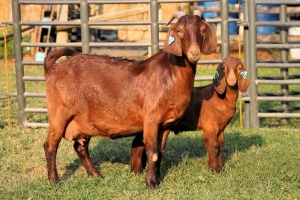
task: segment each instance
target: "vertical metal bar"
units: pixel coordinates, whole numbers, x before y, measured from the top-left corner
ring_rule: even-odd
[[[22,40],[20,21],[21,21],[21,16],[20,5],[18,1],[19,0],[13,0],[12,3],[13,23],[14,42],[15,58],[16,81],[17,89],[18,112],[18,123],[21,129],[25,127],[26,117],[25,111],[26,103],[24,95],[25,91],[25,85],[23,80],[24,72],[22,61],[23,56],[21,44]]]
[[[157,0],[154,0],[150,1],[150,13],[151,23],[151,55],[152,55],[156,54],[159,50],[159,33],[158,16],[158,4]]]
[[[280,5],[279,10],[279,20],[282,22],[286,22],[287,20],[287,6],[285,5]],[[288,31],[287,27],[281,27],[280,34],[280,39],[283,44],[287,44],[288,42]],[[281,59],[285,64],[288,60],[288,49],[281,49],[280,51]],[[289,86],[287,85],[281,85],[281,91],[283,92],[284,96],[288,96],[289,94]],[[285,81],[286,80],[288,79],[288,68],[281,68],[280,70],[282,75]],[[283,108],[285,113],[288,113],[289,111],[289,103],[287,102],[281,102],[281,104]],[[281,122],[285,124],[288,122],[288,119],[284,118],[280,120],[282,121]]]
[[[250,68],[249,60],[250,56],[249,55],[249,28],[248,26],[244,26],[244,40],[243,38],[244,44],[244,61],[246,66],[247,66],[249,72]],[[244,127],[246,128],[250,128],[250,103],[249,101],[245,101],[244,108]],[[242,5],[244,20],[245,22],[249,22],[248,4],[244,1]],[[249,91],[247,91],[248,97],[249,95]]]
[[[229,8],[228,4],[228,0],[222,0],[220,1],[221,11],[221,35],[222,45],[221,50],[222,58],[229,56],[229,33],[228,28],[229,24],[228,19]]]
[[[80,8],[81,26],[81,30],[82,48],[82,53],[88,54],[89,52],[90,54],[90,37],[88,21],[89,21],[89,12],[87,0],[80,0]]]
[[[258,92],[258,90],[257,86],[255,82],[257,79],[257,72],[256,68],[257,58],[257,53],[256,44],[257,40],[256,23],[256,7],[255,0],[247,0],[249,12],[249,67],[248,65],[250,78],[251,80],[249,89],[250,99],[250,117],[251,127],[253,128],[257,128],[259,127],[258,108],[258,102],[256,101]]]

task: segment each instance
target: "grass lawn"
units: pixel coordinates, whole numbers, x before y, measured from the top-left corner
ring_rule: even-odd
[[[207,166],[206,152],[201,136],[202,132],[186,132],[176,136],[172,134],[169,138],[167,148],[162,160],[162,175],[163,181],[157,190],[147,190],[144,184],[145,174],[131,174],[129,166],[131,137],[113,140],[109,139],[93,138],[91,142],[91,156],[94,163],[105,178],[94,178],[88,177],[73,148],[73,144],[64,140],[60,144],[57,161],[58,170],[61,181],[59,184],[50,184],[47,180],[46,164],[42,146],[47,134],[47,129],[31,129],[21,130],[17,128],[9,129],[1,129],[0,134],[0,157],[1,161],[0,170],[0,193],[1,199],[136,199],[266,199],[300,199],[300,147],[299,143],[300,139],[299,129],[244,129],[232,127],[228,127],[226,133],[225,158],[225,170],[218,174],[210,171]]]

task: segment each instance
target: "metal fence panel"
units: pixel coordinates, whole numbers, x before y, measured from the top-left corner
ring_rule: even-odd
[[[289,68],[300,68],[300,60],[289,61],[288,51],[292,48],[300,48],[300,42],[288,42],[288,27],[300,27],[300,21],[289,21],[287,15],[287,5],[300,5],[300,0],[294,0],[291,1],[287,0],[283,1],[275,0],[245,0],[244,6],[245,8],[245,22],[242,23],[245,27],[245,42],[248,42],[246,38],[249,38],[249,48],[245,50],[245,62],[250,66],[249,71],[251,82],[249,90],[249,97],[246,101],[250,104],[249,115],[249,122],[248,126],[256,128],[260,126],[260,118],[282,118],[284,123],[289,118],[299,118],[299,113],[295,112],[290,112],[298,109],[290,107],[289,102],[300,102],[300,98],[299,97],[300,91],[290,91],[289,86],[292,85],[299,85],[300,83],[299,76],[296,75],[292,76],[289,75]],[[279,36],[279,42],[259,42],[257,38],[257,27],[262,25],[267,26],[276,26],[280,27]],[[279,20],[270,22],[271,21],[257,21],[256,14],[257,16],[257,5],[262,5],[277,5],[279,8]],[[258,61],[257,54],[258,49],[278,49],[280,52],[280,60],[272,62],[264,61]],[[263,94],[258,92],[258,86],[265,85],[280,85],[280,96],[270,93],[265,93]],[[280,77],[258,77],[258,70],[261,68],[267,68],[272,71],[275,68],[280,69]],[[269,109],[271,112],[262,109],[259,102],[267,102],[265,101],[281,102],[281,109]],[[278,110],[280,112],[274,112],[274,110]]]
[[[49,1],[41,0],[12,0],[13,4],[13,21],[12,23],[14,32],[15,50],[15,63],[16,73],[17,91],[15,95],[18,100],[18,115],[19,125],[21,128],[28,127],[47,127],[47,123],[28,122],[26,118],[26,114],[31,113],[47,113],[47,108],[31,108],[26,105],[26,98],[45,98],[45,93],[35,92],[29,92],[25,90],[25,82],[36,81],[45,81],[44,77],[38,76],[30,76],[24,75],[24,65],[30,65],[35,66],[42,65],[43,61],[24,61],[23,56],[22,47],[40,47],[44,48],[59,47],[81,47],[83,53],[90,53],[90,47],[109,47],[113,46],[126,47],[151,47],[150,56],[158,52],[163,43],[159,41],[159,25],[165,24],[165,21],[159,21],[158,16],[159,5],[163,3],[202,2],[215,0],[200,0],[196,1],[178,0],[105,0],[53,0]],[[149,5],[150,11],[149,20],[139,21],[125,21],[101,22],[89,21],[88,8],[89,4],[136,4],[136,3]],[[150,41],[144,42],[116,42],[112,43],[106,42],[99,43],[90,41],[90,35],[89,31],[91,26],[100,26],[136,25],[150,25],[151,38]],[[22,42],[21,26],[73,26],[80,27],[81,29],[82,38],[80,42],[57,43],[45,42]],[[80,20],[76,21],[61,22],[57,21],[21,21],[21,12],[20,5],[30,5],[28,4],[41,5],[65,5],[80,4]],[[222,0],[220,8],[221,18],[219,19],[207,20],[208,22],[219,23],[221,24],[221,41],[217,41],[221,48],[221,54],[222,58],[218,59],[204,60],[199,61],[199,63],[211,63],[216,64],[221,62],[223,58],[229,55],[229,42],[228,25],[229,21],[236,21],[228,18],[228,0]],[[196,77],[196,80],[211,80],[211,76],[207,77]]]

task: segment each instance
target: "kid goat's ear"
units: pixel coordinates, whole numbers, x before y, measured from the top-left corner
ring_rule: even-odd
[[[248,88],[250,83],[250,79],[246,68],[245,65],[244,65],[240,62],[241,69],[239,73],[240,73],[238,79],[238,89],[242,92],[248,91],[247,90]]]
[[[225,92],[226,86],[226,82],[224,76],[224,67],[222,62],[221,64],[218,65],[220,66],[218,66],[213,79],[213,86],[215,89],[217,93],[222,94]]]

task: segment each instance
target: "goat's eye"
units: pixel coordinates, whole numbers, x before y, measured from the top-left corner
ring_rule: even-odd
[[[238,73],[240,73],[242,70],[243,68],[240,64],[237,68]]]
[[[181,38],[183,38],[184,34],[183,31],[179,31],[181,30],[177,31],[178,36]]]
[[[200,31],[200,32],[201,35],[205,34],[206,30],[206,27],[205,26],[201,26]]]
[[[239,73],[242,69],[242,66],[240,64],[237,69],[238,69]]]

